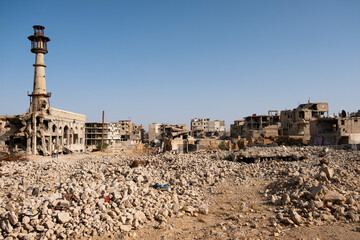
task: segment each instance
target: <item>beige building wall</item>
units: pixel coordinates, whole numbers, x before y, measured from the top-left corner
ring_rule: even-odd
[[[149,123],[148,135],[149,141],[155,141],[156,139],[160,139],[161,137],[161,128],[160,130],[161,124],[159,123],[151,123],[150,125]]]
[[[220,137],[225,135],[226,134],[226,130],[225,121],[217,120],[211,121],[210,118],[196,118],[191,120],[191,135],[194,137],[200,138],[209,137]]]
[[[330,118],[324,118],[318,119],[312,122],[311,135],[311,143],[317,145],[326,145],[349,144],[360,144],[360,117],[332,117]]]
[[[281,121],[281,129],[282,135],[287,136],[302,136],[305,140],[309,141],[311,137],[311,122],[319,118],[322,118],[329,115],[328,103],[309,103],[304,104],[300,104],[296,109],[291,110],[287,110],[281,111],[280,117]]]

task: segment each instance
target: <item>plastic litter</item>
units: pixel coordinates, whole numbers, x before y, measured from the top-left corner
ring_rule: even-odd
[[[167,184],[162,185],[158,183],[157,182],[154,186],[153,184],[153,188],[154,188],[160,191],[167,191],[169,187]]]
[[[111,200],[109,196],[103,196],[105,197],[100,197],[100,199],[104,199],[105,202],[111,203]]]

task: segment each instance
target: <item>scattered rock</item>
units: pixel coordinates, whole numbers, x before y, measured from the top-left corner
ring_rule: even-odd
[[[347,215],[346,215],[351,221],[358,222],[360,219],[358,214],[357,214],[353,211],[348,211]]]
[[[346,200],[346,198],[341,194],[336,191],[328,191],[323,198],[323,201],[338,202],[342,202]]]
[[[120,225],[121,232],[122,231],[127,232],[131,231],[132,227],[131,225]]]
[[[188,206],[184,206],[183,209],[185,212],[189,212],[189,213],[193,214],[196,209],[194,207],[187,205]]]
[[[1,220],[0,221],[1,229],[7,233],[11,233],[13,230],[13,228],[9,221],[7,219],[3,219]]]
[[[9,221],[12,225],[16,225],[18,222],[18,218],[15,213],[11,211],[12,212],[9,212],[7,216]]]
[[[70,221],[71,219],[70,214],[66,212],[60,212],[59,214],[58,212],[57,219],[58,221],[63,224],[64,223],[66,223]]]
[[[291,220],[298,225],[299,225],[303,222],[302,218],[295,210],[291,210],[290,213]]]

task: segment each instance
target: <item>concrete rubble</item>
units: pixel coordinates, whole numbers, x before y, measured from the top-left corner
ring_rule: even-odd
[[[274,211],[269,220],[275,225],[319,225],[335,221],[352,222],[359,222],[360,204],[359,176],[360,172],[360,156],[358,151],[319,147],[313,147],[251,147],[236,152],[218,151],[176,155],[167,153],[151,156],[95,155],[84,155],[77,160],[64,161],[60,159],[44,158],[38,161],[12,161],[2,162],[0,169],[0,229],[0,239],[27,239],[90,238],[107,233],[115,234],[119,233],[126,234],[151,224],[160,229],[167,227],[168,219],[185,214],[194,215],[211,213],[209,204],[211,196],[204,192],[214,192],[217,187],[229,179],[236,179],[236,184],[244,185],[252,181],[266,181],[271,182],[261,194]],[[168,189],[163,191],[153,188],[157,184],[167,184]]]
[[[349,222],[358,222],[360,210],[359,178],[360,170],[360,158],[358,152],[329,149],[325,148],[317,152],[313,152],[305,151],[310,148],[303,148],[303,154],[309,157],[301,162],[295,162],[289,163],[288,169],[279,168],[278,171],[275,167],[266,173],[273,181],[268,187],[264,195],[273,204],[277,206],[277,219],[281,222],[285,222],[292,224],[320,225],[330,222],[342,221]]]

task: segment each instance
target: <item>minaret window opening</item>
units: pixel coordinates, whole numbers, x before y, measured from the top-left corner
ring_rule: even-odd
[[[42,29],[35,29],[35,33],[43,34],[44,32],[44,30]]]
[[[39,48],[47,49],[47,42],[39,41],[31,41],[31,48],[36,48],[34,49]]]
[[[45,29],[44,27],[39,25],[35,25],[34,27],[33,25],[34,31],[34,35],[37,36],[44,36],[44,29]]]

